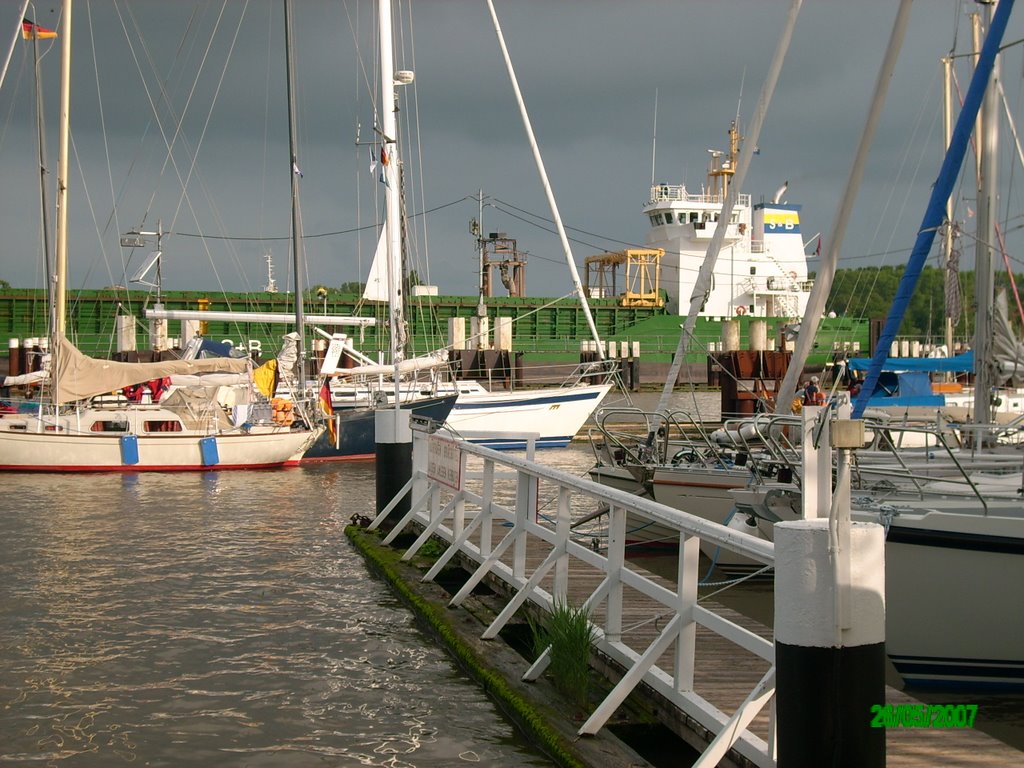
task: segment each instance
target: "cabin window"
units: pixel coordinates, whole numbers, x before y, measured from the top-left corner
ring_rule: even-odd
[[[751,266],[750,269],[750,275],[756,275],[756,266]]]
[[[683,224],[687,223],[686,222],[686,213],[681,211],[678,215],[678,223]]]
[[[179,432],[183,430],[180,422],[175,420],[148,420],[144,422],[144,431],[148,433],[157,432]]]
[[[94,421],[89,431],[96,432],[128,432],[128,423],[123,420],[109,420],[107,421]]]
[[[699,218],[698,212],[694,211],[689,213],[689,221],[692,223],[697,223]]]
[[[652,226],[658,226],[660,223],[660,219],[658,215],[652,215],[651,214],[650,219]]]
[[[673,222],[673,214],[670,212],[664,214],[664,220],[665,224],[672,224]]]

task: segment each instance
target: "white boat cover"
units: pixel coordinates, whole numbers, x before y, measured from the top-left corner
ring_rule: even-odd
[[[130,385],[177,374],[199,374],[213,372],[242,373],[250,370],[251,362],[244,358],[217,358],[186,360],[172,360],[148,363],[132,363],[90,358],[82,353],[63,335],[57,334],[54,340],[55,353],[52,360],[55,366],[56,401],[60,404],[66,403],[116,391]]]

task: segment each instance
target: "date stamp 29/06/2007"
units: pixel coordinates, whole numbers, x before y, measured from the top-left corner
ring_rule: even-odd
[[[876,728],[972,728],[979,706],[970,704],[938,704],[906,703],[904,704],[873,704],[870,709],[872,716],[871,727]]]

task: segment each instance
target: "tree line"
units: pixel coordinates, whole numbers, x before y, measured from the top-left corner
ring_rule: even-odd
[[[892,301],[904,272],[904,266],[882,266],[837,270],[831,293],[826,303],[826,312],[834,312],[838,315],[883,320],[887,317]],[[924,267],[900,329],[900,335],[941,340],[944,334],[946,310],[945,270],[935,267]],[[956,282],[959,287],[960,307],[954,318],[954,336],[961,338],[969,337],[973,334],[976,314],[975,289],[975,275],[973,271],[960,271]],[[1017,316],[1010,277],[1006,272],[997,272],[995,278],[995,291],[1005,288],[1008,292],[1011,319]],[[1024,275],[1014,274],[1014,281],[1018,287],[1024,288]]]

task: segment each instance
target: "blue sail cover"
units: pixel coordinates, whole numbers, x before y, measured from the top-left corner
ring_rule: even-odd
[[[974,372],[974,354],[971,350],[953,357],[935,358],[888,358],[881,363],[881,371],[900,372],[914,372],[955,373]],[[872,361],[872,358],[852,358],[847,361],[848,370],[858,372],[867,371]]]

